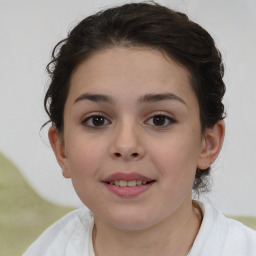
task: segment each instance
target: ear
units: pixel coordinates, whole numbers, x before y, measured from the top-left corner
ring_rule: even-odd
[[[223,142],[225,133],[225,124],[223,120],[222,120],[218,122],[211,128],[207,128],[202,138],[201,151],[199,158],[197,167],[202,170],[206,169],[215,161],[219,154],[222,147]]]
[[[62,169],[63,176],[66,178],[70,178],[71,177],[69,167],[69,163],[68,159],[66,155],[65,149],[65,145],[63,140],[60,135],[55,126],[50,127],[50,128],[48,132],[48,136],[51,146],[53,150],[58,163]]]

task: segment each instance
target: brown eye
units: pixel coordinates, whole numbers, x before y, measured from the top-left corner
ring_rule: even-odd
[[[147,124],[149,124],[153,126],[162,127],[168,126],[170,124],[176,122],[172,118],[165,115],[154,115],[154,116],[147,120]]]
[[[165,124],[166,118],[165,116],[159,115],[158,116],[154,116],[153,119],[153,121],[154,125],[159,126],[163,126]]]
[[[86,125],[86,126],[93,127],[98,127],[105,126],[111,123],[110,122],[110,121],[104,117],[99,115],[95,115],[85,119],[82,123]]]
[[[100,126],[104,125],[105,119],[104,121],[104,117],[100,116],[96,116],[92,118],[92,122],[94,126]]]

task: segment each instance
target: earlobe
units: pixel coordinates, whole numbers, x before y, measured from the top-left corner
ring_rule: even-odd
[[[68,159],[65,152],[65,145],[63,140],[60,136],[60,135],[55,126],[51,126],[53,127],[50,127],[48,132],[48,136],[51,146],[53,150],[58,163],[62,169],[63,175],[66,178],[70,178],[69,164]]]
[[[215,124],[212,128],[207,128],[205,132],[204,136],[202,140],[201,152],[199,158],[197,168],[202,169],[202,170],[206,169],[215,161],[219,154],[222,147],[223,142],[225,133],[225,124],[223,120],[221,120]]]

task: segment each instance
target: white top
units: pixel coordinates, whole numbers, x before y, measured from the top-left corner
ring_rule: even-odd
[[[199,203],[204,215],[202,224],[189,255],[190,256],[256,256],[256,231],[253,230],[234,220],[227,218],[218,210],[209,204],[199,202]],[[68,214],[46,230],[28,249],[23,256],[95,256],[92,243],[92,239],[93,217],[87,208],[83,207]]]

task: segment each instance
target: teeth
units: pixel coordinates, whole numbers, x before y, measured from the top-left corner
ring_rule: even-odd
[[[136,185],[141,185],[142,183],[142,181],[141,180],[137,180],[136,183]]]
[[[128,181],[128,186],[131,187],[136,186],[136,181]]]
[[[139,185],[143,185],[147,184],[147,181],[137,180],[128,181],[122,180],[116,180],[114,181],[110,181],[109,184],[118,186],[123,187],[133,187]]]
[[[119,186],[120,185],[120,181],[117,180],[117,181],[112,182],[114,183],[114,185]]]
[[[127,181],[121,180],[120,181],[119,186],[124,187],[128,186],[127,185]]]

